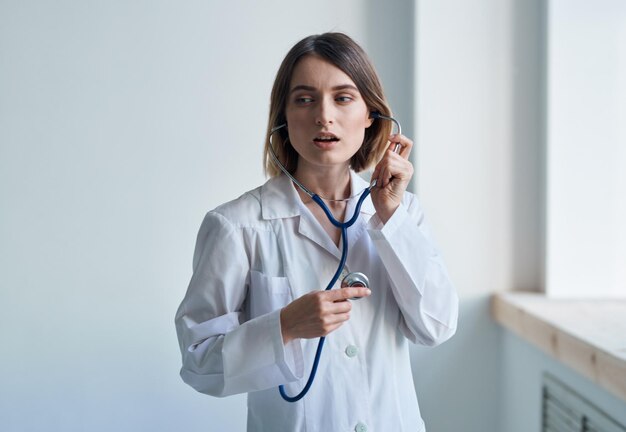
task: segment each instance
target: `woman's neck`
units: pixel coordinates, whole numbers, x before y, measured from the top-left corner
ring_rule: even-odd
[[[350,173],[349,166],[322,168],[308,169],[299,164],[293,176],[312,192],[323,198],[331,200],[341,200],[350,196]]]

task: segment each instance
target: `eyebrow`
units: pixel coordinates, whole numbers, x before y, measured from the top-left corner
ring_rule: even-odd
[[[331,88],[332,91],[344,90],[349,89],[354,90],[358,92],[358,91],[357,87],[351,84],[341,84],[343,85],[338,85]],[[290,90],[290,93],[292,93],[299,90],[310,91],[316,91],[318,90],[314,87],[305,85],[297,85]]]

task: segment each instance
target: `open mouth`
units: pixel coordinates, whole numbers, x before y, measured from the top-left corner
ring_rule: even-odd
[[[333,134],[328,133],[328,134],[324,133],[319,135],[315,137],[313,141],[320,143],[327,143],[339,141],[339,138]]]

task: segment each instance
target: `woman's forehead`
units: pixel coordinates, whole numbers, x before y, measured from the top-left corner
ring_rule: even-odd
[[[307,55],[300,59],[294,68],[291,79],[289,91],[293,90],[297,86],[301,86],[310,87],[317,90],[324,90],[342,86],[351,85],[356,89],[356,85],[348,75],[339,68],[330,62],[316,55]]]

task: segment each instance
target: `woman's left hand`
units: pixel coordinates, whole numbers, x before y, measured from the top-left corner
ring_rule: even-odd
[[[371,179],[377,179],[377,185],[372,189],[371,193],[372,201],[378,216],[384,224],[386,223],[400,205],[405,191],[414,172],[413,166],[408,160],[413,144],[411,140],[400,134],[396,134],[389,136],[390,144],[383,157],[376,166]],[[399,153],[394,153],[393,150],[398,142],[401,146]]]

